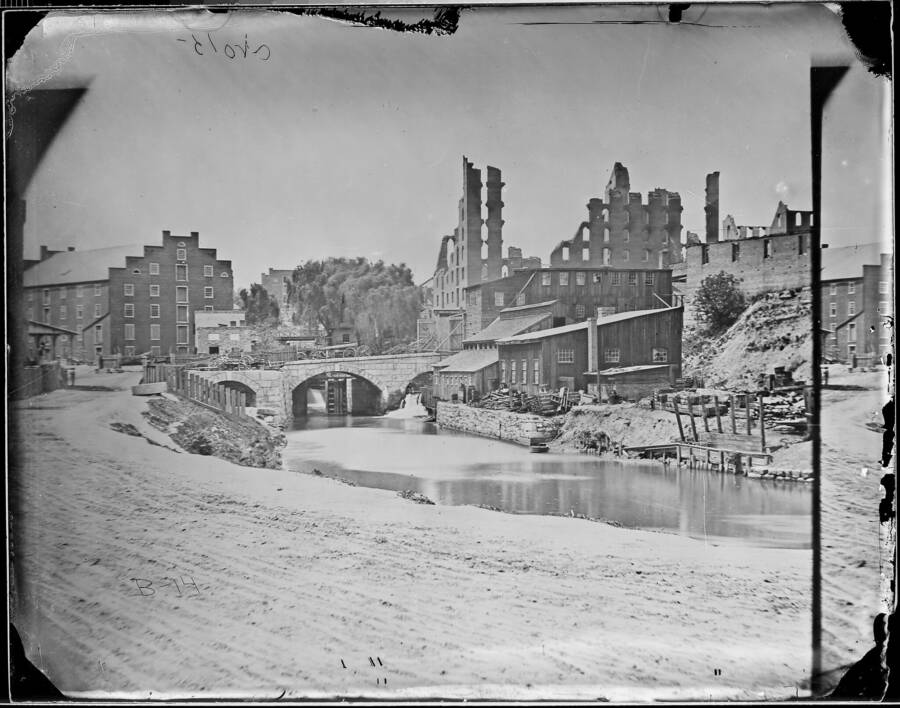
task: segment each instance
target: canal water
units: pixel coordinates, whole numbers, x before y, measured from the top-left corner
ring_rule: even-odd
[[[398,415],[381,417],[345,417],[311,416],[296,420],[286,435],[288,443],[283,455],[286,467],[307,472],[316,467],[324,476],[347,479],[366,487],[420,492],[438,504],[489,506],[511,513],[581,515],[618,522],[622,526],[675,533],[717,544],[747,544],[764,547],[811,548],[811,494],[809,485],[767,482],[708,472],[617,462],[581,455],[537,454],[517,445],[442,429],[417,417],[405,416],[401,410]]]

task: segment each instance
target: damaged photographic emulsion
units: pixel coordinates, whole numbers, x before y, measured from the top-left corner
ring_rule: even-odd
[[[882,697],[895,601],[893,222],[891,75],[854,34],[860,22],[878,28],[884,3],[605,4],[399,8],[378,6],[21,10],[4,12],[10,688],[12,699],[483,700],[682,701]]]

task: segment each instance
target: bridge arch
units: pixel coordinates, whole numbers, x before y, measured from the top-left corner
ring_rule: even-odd
[[[379,389],[386,400],[391,386],[364,364],[360,364],[348,359],[325,360],[319,365],[304,365],[299,371],[291,371],[288,376],[287,385],[290,392],[312,379],[328,373],[338,373],[349,374],[367,381]]]
[[[234,390],[245,394],[245,405],[249,407],[257,407],[257,393],[255,389],[243,382],[235,380],[225,380],[219,383],[227,389]]]
[[[285,398],[294,417],[304,417],[313,411],[338,415],[377,415],[384,412],[390,391],[383,385],[372,381],[370,377],[337,368],[329,368],[323,371],[306,372],[302,378],[298,377],[289,384],[289,391],[285,392]]]
[[[215,384],[221,385],[229,389],[233,389],[245,393],[246,397],[246,405],[249,407],[256,407],[260,405],[261,389],[261,380],[252,374],[241,371],[236,371],[231,370],[227,371],[211,372],[203,377]]]

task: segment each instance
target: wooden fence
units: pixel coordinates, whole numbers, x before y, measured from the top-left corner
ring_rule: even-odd
[[[672,396],[665,407],[675,413],[679,431],[679,436],[682,442],[694,442],[707,441],[714,447],[737,447],[746,448],[747,444],[763,452],[766,448],[764,402],[760,394],[754,403],[750,394],[730,394],[725,401],[716,395],[707,396],[712,399],[709,403],[698,397],[687,395],[684,403],[684,397]],[[684,414],[691,427],[686,430],[686,426],[681,419]],[[703,427],[699,430],[695,417],[700,419]],[[710,421],[714,417],[714,430]],[[727,418],[722,414],[727,410]],[[739,440],[746,444],[738,445]],[[756,426],[756,434],[752,431]]]
[[[149,364],[144,367],[143,383],[166,383],[168,392],[175,394],[199,404],[230,416],[234,416],[248,420],[256,420],[246,414],[247,396],[245,392],[231,388],[224,384],[210,381],[183,365],[171,364]]]

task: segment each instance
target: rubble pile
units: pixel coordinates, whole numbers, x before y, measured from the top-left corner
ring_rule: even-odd
[[[769,394],[764,400],[764,411],[766,426],[777,430],[805,432],[807,425],[807,409],[804,394],[800,391],[792,391]]]
[[[243,466],[276,469],[281,467],[281,449],[286,443],[286,436],[252,420],[239,421],[222,416],[206,408],[185,400],[173,400],[161,398],[148,400],[148,409],[143,415],[150,424],[169,435],[173,441],[190,453],[215,456]]]

